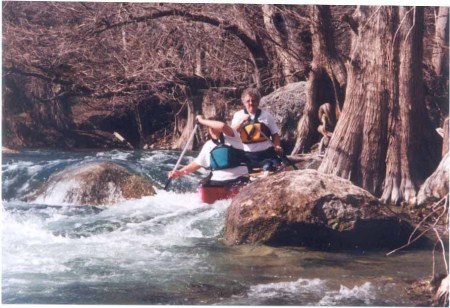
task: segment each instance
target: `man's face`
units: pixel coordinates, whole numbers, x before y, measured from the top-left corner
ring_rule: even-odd
[[[247,94],[244,98],[243,102],[244,106],[248,112],[253,114],[256,113],[257,110],[259,105],[259,101],[251,96]]]

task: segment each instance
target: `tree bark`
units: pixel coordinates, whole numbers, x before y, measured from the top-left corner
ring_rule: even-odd
[[[186,111],[182,110],[176,114],[175,119],[177,133],[181,128],[182,132],[178,138],[175,133],[173,139],[174,141],[171,149],[182,149],[186,144],[193,130],[196,116],[197,115],[202,113],[203,89],[207,86],[203,78],[188,76],[183,76],[179,76],[180,81],[185,82],[185,87],[186,99],[185,106],[187,106]],[[200,129],[197,132],[197,138],[194,138],[192,144],[188,145],[188,149],[192,150],[196,149],[198,144],[197,140],[200,140],[199,133]]]
[[[172,149],[182,149],[185,147],[188,140],[192,132],[194,127],[195,117],[196,112],[194,108],[194,104],[193,104],[189,101],[185,103],[187,104],[187,115],[184,127],[183,128],[181,135],[177,138],[175,140],[173,144]],[[188,145],[188,150],[193,150],[195,141],[191,143],[193,144]],[[178,122],[180,121],[176,121],[176,123]]]
[[[448,115],[444,122],[443,127],[444,134],[443,135],[443,142],[442,153],[442,157],[444,157],[447,153],[449,150],[449,118]]]
[[[433,50],[433,56],[432,61],[434,70],[437,76],[440,76],[444,74],[444,70],[448,65],[448,61],[449,53],[448,55],[449,37],[449,7],[439,7],[438,11],[438,15],[435,22],[435,44]]]
[[[422,66],[422,47],[423,9],[418,7],[359,6],[353,16],[358,24],[358,28],[352,39],[351,57],[348,66],[348,83],[344,107],[324,159],[318,170],[327,173],[332,173],[345,178],[387,201],[398,203],[402,200],[413,202],[421,183],[431,174],[439,162],[441,147],[440,138],[432,126],[426,110],[423,91]]]
[[[281,81],[282,85],[289,83],[295,82],[298,80],[294,75],[297,70],[294,58],[289,52],[289,47],[290,33],[289,28],[281,11],[273,4],[263,4],[261,7],[263,14],[264,23],[266,31],[273,40],[275,45],[274,49],[279,63],[281,67]]]
[[[312,44],[313,58],[311,66],[311,71],[307,83],[307,102],[304,110],[303,115],[299,121],[297,129],[297,139],[292,154],[296,154],[309,151],[312,145],[317,142],[320,135],[316,131],[319,124],[318,113],[319,106],[324,103],[331,103],[339,116],[340,110],[344,101],[344,96],[347,79],[347,73],[343,62],[335,48],[331,23],[331,15],[329,10],[329,6],[318,6],[316,5],[311,7],[311,20]]]

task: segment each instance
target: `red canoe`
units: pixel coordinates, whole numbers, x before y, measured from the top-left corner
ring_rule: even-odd
[[[227,199],[232,197],[236,195],[245,185],[241,185],[237,186],[222,186],[216,187],[200,186],[197,190],[200,196],[200,199],[205,203],[211,204],[218,200]]]

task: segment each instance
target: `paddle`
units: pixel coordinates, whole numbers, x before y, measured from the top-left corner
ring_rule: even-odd
[[[177,162],[176,163],[176,164],[172,171],[178,170],[177,169],[188,147],[195,135],[195,133],[198,127],[198,124],[196,123],[190,136]],[[170,184],[172,179],[170,178],[169,178],[164,187],[164,191],[165,189],[166,191]]]
[[[284,153],[280,154],[279,153],[280,158],[286,160],[289,164],[291,166],[296,170],[298,170],[298,169],[287,157]],[[274,148],[275,148],[275,145],[270,138],[269,138],[263,133],[261,129],[260,130],[257,126],[253,126],[258,130],[259,130],[260,134],[269,141]]]

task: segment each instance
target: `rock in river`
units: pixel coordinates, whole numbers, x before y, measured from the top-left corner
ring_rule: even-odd
[[[280,129],[280,136],[283,142],[283,146],[287,149],[293,148],[297,135],[297,125],[299,120],[303,114],[303,110],[306,104],[306,82],[297,82],[295,83],[291,83],[261,98],[261,108],[265,109],[273,115]]]
[[[38,194],[36,202],[53,203],[66,203],[76,205],[88,205],[113,204],[128,199],[140,198],[147,195],[154,195],[155,191],[151,182],[144,177],[133,173],[126,168],[116,163],[103,161],[92,162],[70,167],[50,176],[42,189]]]
[[[331,175],[320,173],[314,170],[307,169],[298,171],[284,172],[260,179],[245,187],[233,200],[227,212],[225,230],[225,242],[230,245],[250,243],[261,243],[275,246],[286,245],[292,245],[334,249],[345,248],[375,249],[397,247],[405,244],[412,230],[409,224],[399,219],[380,204],[378,200],[368,192],[354,185],[350,181]]]

